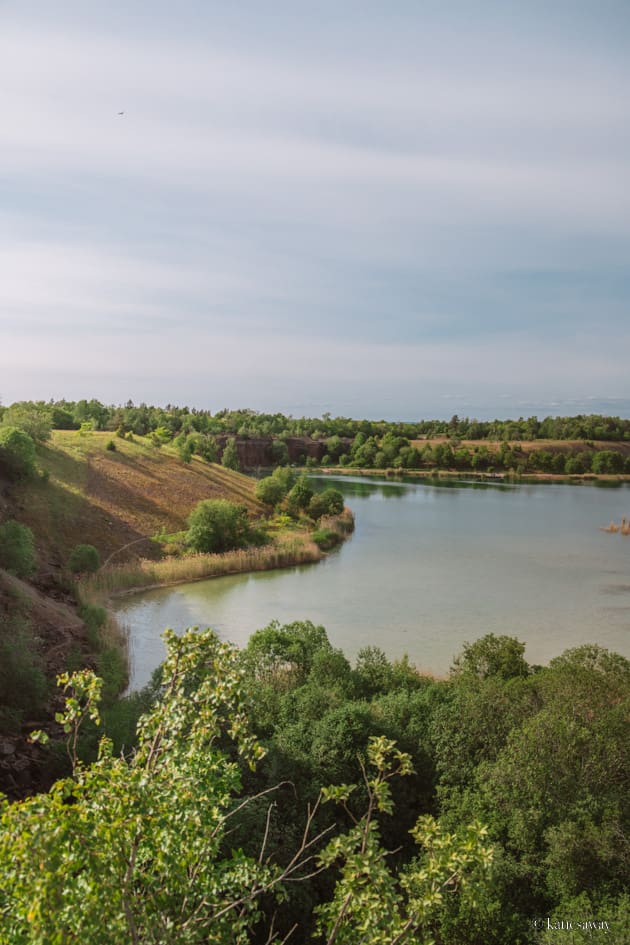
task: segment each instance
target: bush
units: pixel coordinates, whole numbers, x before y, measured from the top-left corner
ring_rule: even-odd
[[[321,493],[315,493],[310,500],[308,507],[308,515],[315,520],[319,520],[322,516],[326,514],[326,506]]]
[[[36,717],[42,709],[48,692],[48,686],[35,645],[30,622],[18,616],[5,619],[0,634],[0,732],[11,733],[19,731],[23,717]]]
[[[298,516],[299,512],[307,509],[314,492],[310,487],[306,476],[302,475],[291,489],[287,497],[287,508],[290,514]]]
[[[221,552],[239,548],[246,544],[250,535],[250,529],[247,510],[245,506],[233,504],[226,500],[204,500],[198,504],[188,519],[189,527],[186,538],[186,544],[195,551],[204,553]]]
[[[13,520],[10,520],[0,526],[0,566],[21,578],[32,576],[36,568],[36,559],[34,545],[34,536],[30,529]]]
[[[128,681],[128,675],[126,661],[120,650],[115,647],[106,647],[99,655],[97,659],[97,670],[103,681],[102,697],[105,704],[111,704],[124,689]]]
[[[282,482],[276,477],[270,476],[259,480],[256,486],[255,493],[258,500],[271,507],[274,507],[281,502],[285,495],[285,491]]]
[[[7,408],[3,416],[3,424],[9,427],[16,428],[25,433],[34,440],[43,442],[49,439],[51,435],[52,424],[50,412],[47,406],[30,402],[18,402]]]
[[[87,544],[79,544],[73,550],[68,560],[67,568],[73,573],[93,573],[97,571],[100,566],[100,557],[98,551],[93,545]]]
[[[333,548],[341,542],[341,537],[336,531],[326,528],[315,530],[312,535],[312,539],[320,549],[325,551]]]
[[[240,465],[237,451],[235,438],[229,438],[225,447],[221,458],[221,462],[224,467],[237,471],[240,469]]]
[[[289,467],[277,467],[272,474],[273,479],[281,483],[284,496],[288,493],[295,483],[297,478],[295,471]]]
[[[274,465],[284,466],[289,464],[289,454],[287,444],[279,439],[275,439],[272,441],[271,448],[272,458]]]
[[[113,439],[111,439],[107,442],[106,446],[106,450],[109,451],[116,451],[117,448],[115,443]]]
[[[592,472],[599,474],[613,474],[622,472],[624,467],[624,460],[622,455],[614,451],[607,450],[597,452],[593,455],[592,464]]]
[[[0,430],[0,454],[9,468],[12,476],[16,479],[25,479],[34,476],[36,455],[35,446],[32,438],[23,431],[11,426],[2,426]]]
[[[97,650],[101,648],[102,642],[100,632],[106,623],[107,617],[107,613],[105,609],[96,605],[86,604],[79,609],[79,615],[86,625],[87,637],[90,644],[93,650]]]
[[[341,515],[344,508],[344,501],[342,493],[339,490],[329,487],[320,494],[320,497],[324,506],[324,514],[331,515]]]

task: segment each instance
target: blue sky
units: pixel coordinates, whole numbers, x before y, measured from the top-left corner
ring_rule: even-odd
[[[369,2],[166,3],[0,0],[0,394],[3,404],[22,398],[96,397],[107,402],[187,403],[216,410],[224,406],[390,418],[599,411],[630,415],[627,361],[630,348],[630,8],[627,2]]]

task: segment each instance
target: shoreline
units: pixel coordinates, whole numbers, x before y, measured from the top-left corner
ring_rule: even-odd
[[[216,554],[200,554],[185,558],[157,561],[142,559],[132,565],[115,565],[107,571],[94,574],[82,581],[77,588],[81,603],[100,606],[106,611],[108,632],[111,642],[120,652],[126,664],[126,681],[117,698],[121,697],[128,691],[131,672],[128,628],[121,624],[111,605],[114,600],[143,592],[223,577],[269,570],[279,570],[317,563],[325,558],[351,536],[354,530],[354,516],[349,508],[344,507],[342,515],[327,518],[327,526],[337,533],[339,540],[334,548],[323,550],[312,539],[312,532],[302,532],[280,545],[272,543],[255,549],[240,549]],[[172,567],[186,572],[171,579],[159,577],[160,564],[165,571]]]
[[[106,571],[97,572],[80,583],[79,592],[84,601],[106,606],[109,600],[124,597],[147,590],[169,587],[243,573],[281,569],[319,562],[335,549],[323,550],[313,540],[310,532],[302,532],[281,543],[269,543],[258,548],[240,549],[220,553],[192,555],[182,558],[166,558],[161,560],[141,559],[134,563],[114,565]],[[354,532],[354,518],[351,511],[346,507],[341,515],[327,520],[327,526],[337,533],[340,545]]]
[[[415,478],[458,478],[473,482],[480,481],[522,483],[524,484],[538,482],[562,483],[575,485],[605,483],[630,483],[630,474],[600,474],[588,473],[571,475],[551,473],[529,473],[522,475],[509,472],[475,472],[467,470],[437,469],[393,469],[355,468],[347,467],[331,467],[305,468],[304,472],[308,475],[324,474],[328,475],[380,477],[390,479],[402,477]]]

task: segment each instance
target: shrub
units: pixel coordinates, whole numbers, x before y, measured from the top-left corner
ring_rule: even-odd
[[[289,454],[287,444],[279,439],[273,439],[271,446],[272,457],[274,465],[279,465],[281,466],[288,465],[289,461]]]
[[[315,493],[310,500],[308,507],[308,513],[311,518],[318,520],[322,515],[326,514],[326,506],[321,493]]]
[[[342,493],[339,490],[329,487],[320,494],[325,507],[325,514],[332,515],[339,515],[343,512],[344,506],[344,501]]]
[[[29,621],[17,616],[5,620],[0,631],[0,732],[11,733],[19,731],[23,717],[36,716],[43,707],[48,691],[48,685],[41,666],[41,660],[36,650],[31,627]]]
[[[273,479],[281,483],[284,496],[288,493],[295,483],[297,478],[295,471],[288,467],[277,467],[272,474]]]
[[[523,656],[525,644],[512,637],[505,635],[497,636],[490,633],[471,644],[465,643],[461,653],[454,659],[453,670],[457,673],[464,673],[483,679],[493,676],[509,679],[515,677],[526,677],[529,672],[529,667]]]
[[[72,551],[67,564],[68,569],[73,573],[93,573],[97,571],[100,566],[100,557],[98,551],[93,545],[87,544],[79,544]]]
[[[342,493],[338,490],[333,488],[327,488],[323,492],[314,494],[310,500],[308,506],[308,514],[316,520],[325,515],[330,516],[338,516],[342,514],[344,507],[344,501]]]
[[[593,456],[592,461],[592,472],[599,474],[612,474],[622,472],[624,467],[624,460],[622,455],[614,451],[608,450],[596,452]]]
[[[12,426],[2,426],[0,430],[0,452],[13,477],[17,479],[30,477],[34,475],[36,458],[35,445],[32,438],[27,433]]]
[[[222,455],[221,462],[224,467],[237,471],[240,469],[240,465],[236,445],[236,441],[234,438],[230,438],[227,442]]]
[[[197,435],[195,442],[195,449],[198,455],[199,455],[208,462],[212,463],[216,463],[218,458],[218,451],[216,441],[213,436],[201,435]]]
[[[97,659],[97,670],[103,681],[102,697],[106,704],[111,704],[124,689],[128,681],[128,673],[125,658],[119,649],[115,647],[106,647],[99,655]]]
[[[36,562],[33,533],[29,528],[13,520],[10,520],[0,526],[0,566],[20,577],[29,577],[35,572]]]
[[[290,514],[296,515],[308,508],[311,499],[313,495],[313,491],[309,485],[305,475],[299,477],[297,481],[288,494],[287,499],[287,507]]]
[[[16,428],[25,433],[34,440],[43,442],[49,439],[51,435],[52,424],[50,412],[47,406],[30,402],[18,402],[7,408],[3,416],[3,424],[10,427]]]
[[[106,450],[109,451],[116,451],[117,448],[115,443],[113,439],[111,439],[107,442],[106,446]]]
[[[281,502],[285,494],[285,491],[282,482],[276,477],[270,476],[259,480],[256,486],[255,493],[258,500],[269,506],[274,507]]]
[[[204,553],[221,552],[241,547],[247,543],[250,533],[250,529],[247,510],[245,506],[233,504],[226,500],[204,500],[198,504],[188,519],[189,527],[186,538],[186,544],[195,551]]]
[[[102,644],[100,633],[106,622],[107,614],[105,609],[96,605],[86,604],[79,609],[79,615],[84,622],[86,626],[88,640],[93,650],[99,650]]]
[[[315,530],[312,535],[312,539],[322,551],[329,550],[333,548],[341,542],[341,537],[336,531],[326,528]]]

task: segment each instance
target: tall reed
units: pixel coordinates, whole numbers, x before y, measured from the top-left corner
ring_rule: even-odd
[[[152,586],[163,586],[250,571],[267,570],[314,562],[322,558],[322,553],[309,538],[295,537],[278,544],[268,545],[258,548],[238,550],[217,554],[197,554],[179,558],[170,558],[160,561],[141,559],[133,563],[114,565],[85,578],[82,584],[82,593],[89,599],[95,594],[100,597]]]

